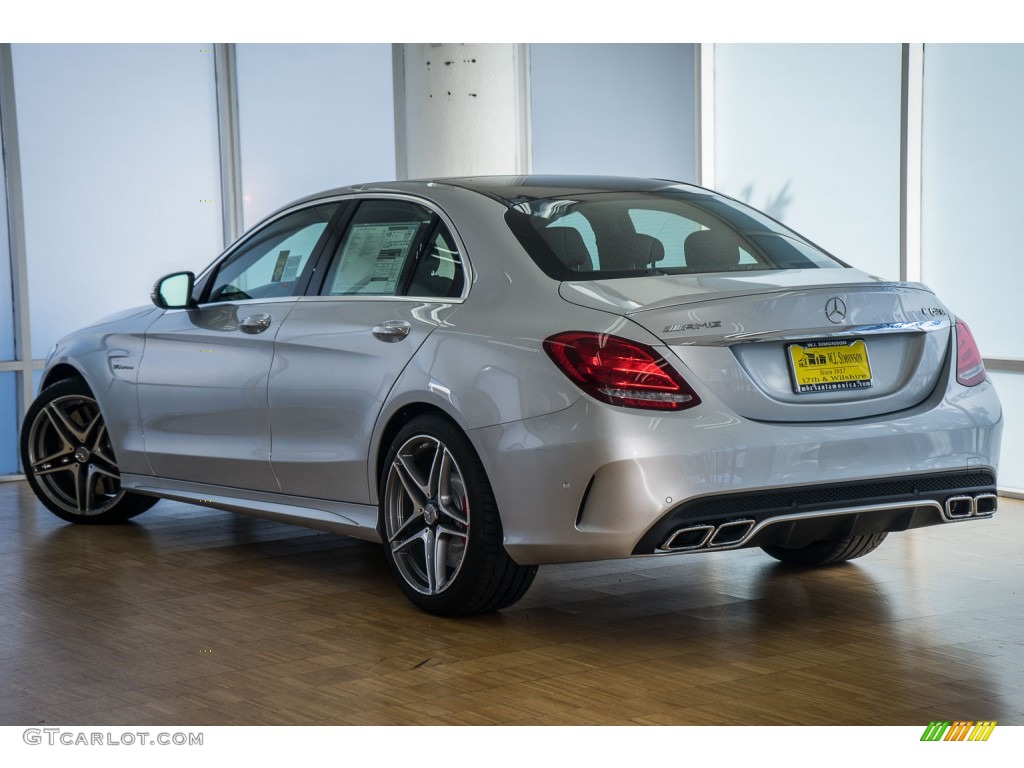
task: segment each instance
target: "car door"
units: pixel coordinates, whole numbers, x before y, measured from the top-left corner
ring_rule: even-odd
[[[354,212],[335,253],[331,255],[320,289],[296,303],[278,334],[269,391],[273,467],[283,493],[357,503],[368,503],[371,497],[367,476],[368,445],[374,424],[393,385],[430,332],[444,322],[461,302],[466,280],[462,260],[450,230],[435,210],[419,202],[391,198],[362,200]]]
[[[274,340],[312,272],[315,259],[328,236],[328,225],[341,203],[331,202],[290,211],[269,221],[222,258],[203,282],[197,308],[168,310],[149,327],[138,379],[138,394],[146,454],[155,476],[264,491],[279,491],[270,462],[271,439],[267,403],[267,386],[274,350]]]

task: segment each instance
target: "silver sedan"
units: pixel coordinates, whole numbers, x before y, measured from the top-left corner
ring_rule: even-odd
[[[851,268],[783,225],[727,197],[690,185],[646,179],[567,177],[483,177],[373,184],[339,189],[298,201],[262,221],[201,273],[177,272],[156,283],[151,305],[111,316],[61,340],[50,356],[22,432],[22,465],[41,502],[66,521],[120,523],[165,497],[315,527],[379,542],[402,590],[420,608],[446,616],[506,608],[527,592],[539,564],[759,547],[785,563],[812,566],[846,561],[874,550],[891,531],[988,518],[995,513],[1001,408],[968,327],[923,285],[887,282]]]

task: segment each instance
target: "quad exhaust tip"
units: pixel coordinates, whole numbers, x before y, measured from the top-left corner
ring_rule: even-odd
[[[945,501],[945,512],[947,519],[953,520],[966,519],[973,517],[984,517],[993,515],[997,510],[998,505],[997,496],[991,493],[986,493],[973,496],[967,495],[962,495],[950,497]]]
[[[694,525],[678,529],[669,535],[658,550],[662,552],[683,552],[701,550],[725,549],[740,546],[749,538],[755,526],[755,521],[751,519],[729,521],[719,525],[709,524]],[[998,496],[992,493],[983,493],[975,495],[958,495],[947,498],[944,505],[944,517],[949,521],[988,517],[994,515],[998,507]]]

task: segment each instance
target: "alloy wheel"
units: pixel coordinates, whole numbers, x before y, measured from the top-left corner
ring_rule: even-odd
[[[100,515],[115,506],[123,498],[118,467],[114,458],[106,428],[96,401],[90,397],[76,394],[54,398],[36,413],[30,426],[27,443],[27,472],[31,473],[38,487],[50,501],[69,514],[87,516]]]
[[[417,435],[406,440],[397,451],[391,464],[385,486],[384,515],[386,541],[398,571],[405,582],[416,591],[425,595],[437,595],[444,592],[456,579],[465,559],[469,537],[470,511],[465,479],[453,455],[441,440],[429,435]]]

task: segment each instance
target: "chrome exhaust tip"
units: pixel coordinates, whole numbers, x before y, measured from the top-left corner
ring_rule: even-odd
[[[697,525],[677,530],[669,536],[661,547],[662,550],[675,552],[695,550],[705,546],[715,531],[715,527],[710,525]]]
[[[946,514],[949,519],[962,519],[970,517],[974,514],[975,508],[975,501],[973,497],[964,495],[965,496],[954,496],[947,499],[945,503],[945,508]]]
[[[977,516],[988,516],[993,514],[997,511],[998,501],[998,497],[994,494],[987,493],[978,495],[974,498],[975,506],[974,514]]]
[[[755,520],[749,520],[730,521],[719,526],[708,542],[708,547],[721,547],[738,544],[744,540],[749,534],[755,524]]]

